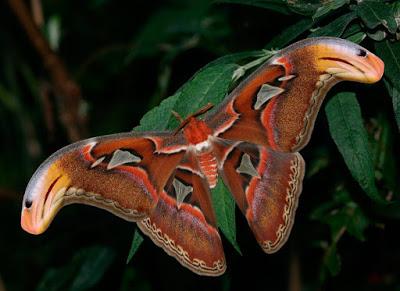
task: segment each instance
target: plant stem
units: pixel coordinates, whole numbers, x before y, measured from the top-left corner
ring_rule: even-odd
[[[69,139],[72,141],[78,140],[84,136],[86,131],[86,120],[80,109],[82,104],[82,98],[80,88],[70,76],[62,61],[54,51],[53,52],[48,43],[41,33],[34,21],[28,9],[23,0],[7,0],[11,9],[17,17],[18,20],[30,39],[32,46],[35,48],[42,59],[44,66],[51,77],[56,96],[59,97],[61,121],[67,131]]]

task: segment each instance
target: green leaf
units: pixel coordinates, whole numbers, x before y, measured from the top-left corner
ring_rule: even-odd
[[[369,33],[367,32],[368,37],[375,41],[381,41],[385,39],[387,35],[387,33],[386,32],[382,30],[379,30],[373,33]]]
[[[183,116],[187,116],[208,103],[216,105],[220,103],[226,95],[231,84],[234,71],[239,67],[235,64],[220,64],[205,68],[198,73],[187,83],[180,89],[181,94],[178,99],[174,110]],[[174,128],[179,124],[175,119],[174,121],[169,123],[169,128]]]
[[[390,122],[386,114],[380,113],[376,118],[372,119],[369,125],[370,141],[372,149],[375,168],[375,175],[377,180],[383,183],[384,188],[389,195],[399,193],[400,185],[398,185],[398,180],[399,174],[396,165],[396,160],[392,158],[396,155],[394,151],[394,133]]]
[[[13,95],[11,92],[9,92],[0,82],[0,104],[12,112],[16,112],[19,111],[19,105],[20,105],[18,101]]]
[[[240,61],[245,60],[251,58],[257,58],[261,57],[266,54],[264,50],[256,50],[254,51],[247,51],[229,54],[221,57],[213,61],[212,61],[202,69],[212,66],[216,65],[229,64],[239,63]]]
[[[45,291],[68,290],[75,291],[86,290],[95,286],[100,280],[105,272],[110,266],[115,257],[115,253],[111,248],[96,246],[93,247],[82,249],[74,255],[70,262],[63,267],[50,269],[46,272],[39,284],[37,290],[40,291]]]
[[[366,33],[364,32],[362,27],[359,22],[358,20],[357,22],[350,23],[341,36],[343,38],[358,44],[362,42],[365,38],[366,37]]]
[[[397,24],[394,17],[390,6],[381,1],[369,0],[365,0],[359,2],[355,9],[356,12],[363,21],[367,27],[374,30],[377,26],[382,25],[388,29],[390,33],[395,33],[397,29]]]
[[[324,4],[317,9],[313,16],[313,18],[317,18],[327,14],[333,11],[338,9],[344,5],[349,3],[349,0],[331,0],[333,1],[328,1],[324,2]]]
[[[400,94],[399,90],[391,85],[390,85],[388,81],[384,80],[388,91],[392,99],[393,109],[394,111],[397,124],[397,125],[400,131]]]
[[[365,241],[364,232],[369,225],[369,221],[368,219],[361,210],[358,205],[353,202],[348,202],[343,206],[330,213],[330,215],[325,218],[331,229],[332,239],[336,237],[343,228],[351,235],[361,241]]]
[[[328,216],[331,212],[338,205],[337,201],[331,200],[328,201],[323,203],[319,205],[311,212],[310,217],[311,219],[320,221],[321,222],[326,223],[326,220]]]
[[[305,18],[299,21],[294,24],[295,25],[290,26],[282,31],[265,46],[266,49],[273,49],[282,48],[289,44],[290,43],[295,39],[308,30],[313,26],[314,22],[310,19]]]
[[[129,62],[138,57],[145,57],[152,56],[160,52],[181,51],[197,46],[202,37],[207,39],[214,38],[220,40],[229,33],[229,28],[226,24],[227,22],[220,13],[216,15],[208,13],[211,1],[199,0],[195,0],[188,3],[182,2],[182,5],[171,5],[167,8],[161,9],[152,15],[144,26],[138,33],[134,40],[134,44],[133,48],[125,60]],[[210,49],[218,45],[218,43],[213,43]]]
[[[347,190],[338,188],[334,193],[333,199],[323,203],[313,210],[311,217],[312,219],[317,220],[325,224],[329,225],[330,228],[332,241],[338,242],[343,233],[347,231],[349,234],[362,241],[365,241],[364,233],[369,224],[369,219],[363,212],[360,207],[351,197]]]
[[[356,13],[352,12],[350,12],[339,17],[327,25],[316,30],[308,36],[311,37],[328,36],[339,37],[343,34],[345,30],[352,21],[357,17]]]
[[[140,125],[134,129],[141,131],[174,129],[179,125],[177,121],[171,113],[172,110],[176,111],[181,115],[185,117],[208,103],[216,105],[220,103],[227,93],[231,83],[233,73],[238,67],[238,65],[229,63],[221,63],[205,67],[196,73],[193,78],[186,83],[172,96],[163,101],[159,106],[154,108],[145,115],[140,122]]]
[[[368,217],[363,212],[359,205],[352,199],[348,191],[340,186],[335,190],[332,199],[317,206],[317,208],[313,210],[311,217],[312,219],[317,220],[325,224],[329,225],[331,238],[332,239],[328,247],[326,243],[320,245],[325,249],[323,260],[323,264],[329,272],[331,276],[335,276],[339,273],[341,264],[339,255],[337,252],[337,245],[346,232],[352,236],[362,241],[365,241],[364,232],[370,224]],[[325,269],[322,269],[321,274],[322,281],[324,281],[326,277]]]
[[[235,213],[235,202],[228,190],[220,178],[216,187],[212,191],[212,198],[213,204],[216,214],[218,227],[219,227],[225,236],[239,254],[242,255],[241,251],[237,242],[236,241],[236,236]]]
[[[139,233],[138,229],[135,229],[135,230],[129,253],[127,259],[126,264],[128,264],[130,262],[134,255],[137,251],[142,243],[144,239],[142,235]]]
[[[79,257],[75,258],[76,262],[84,261],[80,266],[76,275],[72,281],[71,284],[70,290],[86,290],[94,286],[98,282],[99,282],[105,272],[110,266],[115,257],[115,253],[112,249],[103,247],[95,247],[84,250],[81,254],[82,258],[81,260]]]
[[[341,266],[341,260],[339,255],[337,251],[337,247],[336,243],[332,243],[327,250],[325,254],[324,260],[324,264],[328,269],[331,275],[331,276],[335,276],[340,272]]]
[[[275,11],[284,14],[291,14],[295,13],[297,14],[309,16],[313,15],[318,9],[324,5],[324,0],[295,0],[297,1],[289,0],[218,0],[217,3],[222,3],[239,4],[257,7]],[[338,1],[343,1],[341,0],[335,0]]]
[[[385,64],[385,75],[389,81],[390,85],[386,80],[386,85],[390,95],[392,98],[393,107],[398,127],[400,128],[400,98],[399,94],[400,90],[400,82],[399,78],[400,74],[400,42],[392,43],[388,41],[383,41],[375,44],[377,54],[381,57]]]
[[[331,157],[326,147],[318,147],[320,148],[315,148],[312,152],[310,160],[308,163],[307,167],[306,178],[310,178],[315,175],[327,168],[328,166],[331,162]]]
[[[391,13],[392,13],[394,18],[395,18],[396,23],[399,25],[400,23],[400,2],[398,1],[394,1],[396,2],[392,3],[391,8]]]
[[[368,217],[364,214],[359,206],[355,204],[351,205],[350,205],[348,209],[346,214],[350,216],[347,222],[347,229],[348,233],[357,239],[361,241],[365,241],[365,237],[364,233],[367,228],[370,224]]]
[[[348,92],[344,92],[336,95],[329,101],[326,107],[326,112],[329,125],[330,133],[343,157],[345,162],[353,177],[370,198],[377,202],[385,203],[384,199],[380,196],[376,187],[374,177],[374,171],[371,153],[369,147],[367,133],[363,125],[360,108],[354,93]]]
[[[395,86],[400,91],[400,83],[399,79],[400,69],[400,42],[391,42],[387,41],[380,42],[375,44],[377,54],[382,58],[385,64],[385,76],[390,80],[391,84]]]
[[[140,125],[134,128],[135,131],[162,131],[168,129],[167,127],[173,117],[171,113],[175,106],[178,99],[181,94],[182,93],[178,91],[177,93],[162,101],[159,106],[155,107],[144,115],[140,121]]]
[[[283,14],[287,14],[287,15],[291,13],[288,7],[287,8],[286,0],[217,0],[216,3],[238,4],[246,5],[251,6],[262,8],[278,12]]]
[[[363,31],[363,29],[361,25],[360,25],[358,21],[352,23],[347,27],[345,31],[342,35],[342,38],[346,38],[350,37],[350,36]]]
[[[366,35],[364,32],[359,32],[357,33],[347,37],[346,39],[352,42],[359,44],[365,39]]]
[[[301,15],[310,16],[314,15],[318,9],[319,9],[325,5],[329,1],[321,0],[295,0],[297,1],[289,0],[284,0],[288,3],[288,7],[294,12]]]
[[[274,50],[263,50],[263,55],[247,63],[240,66],[236,69],[235,70],[232,77],[233,81],[236,81],[242,77],[248,71],[254,68],[259,66],[264,63],[278,52]]]

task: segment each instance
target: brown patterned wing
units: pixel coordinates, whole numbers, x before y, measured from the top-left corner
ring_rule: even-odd
[[[157,205],[152,212],[149,217],[138,223],[141,230],[152,239],[155,244],[161,247],[170,255],[176,258],[181,264],[199,275],[216,276],[223,274],[225,272],[226,266],[222,243],[217,229],[215,216],[212,206],[209,186],[199,170],[195,159],[189,151],[184,160],[178,167],[175,174],[171,177],[164,190],[160,195]]]
[[[226,98],[222,104],[206,117],[207,124],[215,130],[215,136],[229,140],[245,141],[268,147],[277,151],[296,152],[303,148],[309,141],[317,114],[326,94],[332,86],[340,81],[347,80],[365,83],[374,83],[382,77],[384,65],[380,59],[360,46],[342,39],[322,37],[307,39],[294,44],[282,50],[245,80]]]
[[[264,147],[242,142],[234,144],[230,146],[224,145],[220,142],[214,147],[221,166],[221,174],[224,182],[232,193],[237,204],[246,218],[258,242],[266,253],[276,252],[287,240],[294,221],[294,217],[302,187],[302,182],[304,174],[304,161],[299,153],[286,153],[273,151]]]
[[[34,234],[39,234],[45,231],[57,213],[63,206],[73,203],[79,203],[93,205],[107,210],[120,217],[130,221],[138,221],[149,215],[157,203],[159,197],[158,193],[162,190],[178,164],[183,158],[186,147],[184,139],[181,135],[172,136],[168,133],[151,133],[142,135],[131,133],[126,133],[94,138],[82,141],[63,148],[47,159],[38,169],[31,179],[24,196],[21,220],[22,227],[27,231]]]

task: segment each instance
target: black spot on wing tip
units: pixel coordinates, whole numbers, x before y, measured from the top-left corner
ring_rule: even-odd
[[[25,208],[29,208],[28,209],[32,206],[33,203],[34,202],[28,199],[26,199],[24,203]]]
[[[367,51],[363,49],[359,49],[357,52],[357,56],[366,57],[367,55]]]

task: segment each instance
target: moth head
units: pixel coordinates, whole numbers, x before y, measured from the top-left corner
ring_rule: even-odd
[[[335,38],[317,38],[314,45],[310,46],[310,48],[315,58],[318,71],[330,74],[339,80],[355,81],[362,83],[375,83],[381,79],[384,71],[384,62],[378,57],[364,48],[356,44],[346,40]]]
[[[69,179],[60,169],[57,165],[57,161],[53,161],[51,156],[49,160],[42,164],[33,176],[28,185],[23,200],[21,219],[21,225],[24,230],[32,234],[41,234],[47,229],[57,213],[63,206],[65,192],[69,185]]]

